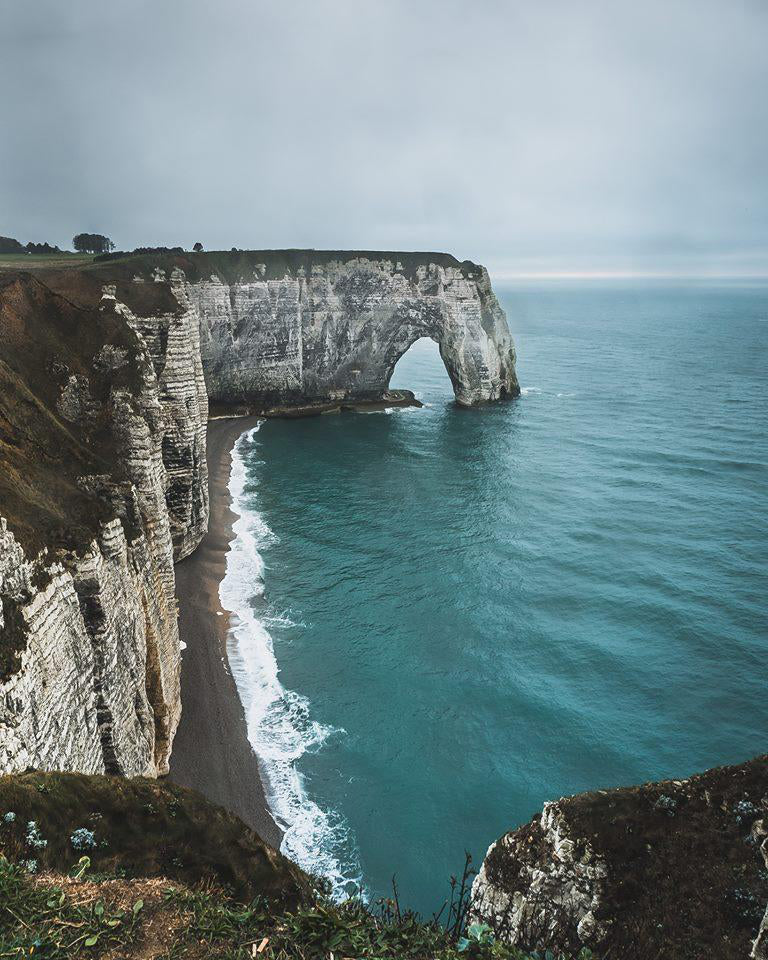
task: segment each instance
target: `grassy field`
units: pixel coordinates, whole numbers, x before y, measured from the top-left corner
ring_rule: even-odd
[[[26,269],[57,268],[83,265],[93,260],[93,254],[61,252],[62,253],[48,254],[11,253],[0,254],[0,269]]]

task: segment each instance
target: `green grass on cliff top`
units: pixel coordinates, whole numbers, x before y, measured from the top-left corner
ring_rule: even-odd
[[[262,898],[245,904],[235,901],[222,888],[177,886],[163,879],[152,881],[92,874],[83,861],[66,874],[29,875],[25,867],[0,859],[0,957],[38,957],[54,960],[83,957],[171,960],[244,960],[258,956],[268,960],[316,960],[330,958],[393,960],[533,960],[534,956],[492,940],[483,930],[457,940],[434,922],[426,923],[412,914],[398,914],[391,904],[376,912],[357,900],[337,904],[320,895],[314,902],[292,910],[277,908]],[[547,960],[561,960],[550,953]]]
[[[73,267],[82,266],[93,261],[94,257],[90,254],[60,252],[52,254],[10,253],[0,254],[0,269],[24,270],[29,269],[57,269],[63,267]]]

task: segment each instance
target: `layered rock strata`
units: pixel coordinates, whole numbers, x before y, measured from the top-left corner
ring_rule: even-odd
[[[212,400],[247,401],[266,397],[285,401],[376,399],[386,392],[396,362],[418,338],[428,337],[437,342],[458,403],[468,405],[518,395],[514,348],[505,317],[492,290],[485,268],[471,264],[424,261],[408,268],[399,260],[370,255],[315,263],[310,255],[289,274],[270,280],[265,263],[254,265],[253,276],[230,281],[217,275],[186,283],[186,292],[199,313],[206,380]]]
[[[155,775],[166,771],[171,744],[180,714],[180,652],[174,591],[174,559],[193,549],[208,524],[204,434],[208,409],[197,347],[197,327],[182,311],[141,323],[106,288],[96,300],[79,307],[35,278],[23,275],[6,281],[0,294],[4,402],[0,424],[4,470],[0,492],[0,510],[7,515],[0,527],[0,633],[4,665],[0,682],[0,770],[35,768]]]

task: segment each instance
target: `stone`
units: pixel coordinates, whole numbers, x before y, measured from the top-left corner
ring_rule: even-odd
[[[470,280],[463,267],[431,263],[427,254],[417,270],[409,274],[389,260],[358,256],[313,265],[307,253],[309,274],[270,279],[258,272],[250,279],[229,280],[215,274],[203,280],[176,279],[182,303],[194,305],[200,320],[202,358],[210,400],[232,402],[261,400],[301,403],[331,399],[376,399],[385,392],[397,361],[418,338],[429,337],[437,342],[458,402],[464,406],[518,395],[519,387],[515,373],[515,353],[506,318],[493,293],[486,270],[478,267]]]

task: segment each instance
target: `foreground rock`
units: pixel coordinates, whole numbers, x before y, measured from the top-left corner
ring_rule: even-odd
[[[663,781],[636,787],[587,793],[546,804],[542,813],[528,824],[505,835],[491,847],[472,887],[473,917],[488,923],[508,942],[526,947],[576,952],[584,944],[601,956],[632,958],[740,958],[768,956],[768,913],[768,757],[764,756],[738,766],[718,768],[683,781]],[[762,920],[764,929],[753,948]]]

